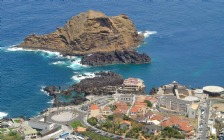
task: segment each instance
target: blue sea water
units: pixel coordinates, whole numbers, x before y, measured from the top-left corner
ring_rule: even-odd
[[[1,24],[0,37],[1,41],[0,60],[1,64],[0,69],[0,112],[5,112],[11,117],[23,115],[29,117],[36,115],[45,108],[52,106],[49,102],[53,99],[40,91],[41,87],[48,85],[58,85],[67,86],[77,81],[74,80],[77,74],[88,73],[105,70],[112,70],[126,77],[138,77],[144,80],[147,87],[147,92],[152,87],[157,87],[161,85],[169,83],[174,80],[190,87],[202,87],[206,85],[216,85],[223,86],[224,73],[224,64],[223,60],[224,46],[224,0],[128,0],[106,0],[102,1],[98,0],[82,0],[78,1],[70,0],[66,0],[62,1],[58,0],[22,0],[18,1],[10,0],[0,1],[1,11],[0,10]],[[90,9],[102,11],[108,15],[117,15],[123,13],[127,14],[134,22],[139,31],[156,31],[157,33],[148,37],[138,50],[140,52],[144,52],[151,56],[152,60],[151,64],[131,65],[114,65],[99,67],[84,67],[75,62],[71,63],[68,59],[61,58],[53,53],[24,51],[8,51],[7,48],[20,42],[28,35],[32,33],[41,34],[46,34],[52,32],[58,27],[63,26],[67,20],[81,12],[89,11]]]

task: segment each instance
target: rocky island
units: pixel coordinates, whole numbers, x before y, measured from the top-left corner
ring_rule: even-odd
[[[66,22],[65,26],[60,28],[53,32],[48,34],[39,36],[35,34],[30,35],[24,39],[22,43],[16,46],[17,47],[28,49],[39,49],[59,52],[64,55],[76,55],[83,56],[81,63],[89,65],[100,65],[126,63],[147,63],[151,60],[149,56],[145,54],[139,54],[133,49],[142,43],[144,38],[142,34],[138,34],[137,30],[134,24],[127,15],[123,14],[116,16],[107,16],[101,12],[90,10],[90,11],[74,16]]]

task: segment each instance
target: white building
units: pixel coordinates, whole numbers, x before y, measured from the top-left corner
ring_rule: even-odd
[[[140,79],[136,78],[127,78],[129,79],[125,79],[123,83],[123,89],[133,91],[131,90],[135,91],[139,91],[145,88],[144,81]]]

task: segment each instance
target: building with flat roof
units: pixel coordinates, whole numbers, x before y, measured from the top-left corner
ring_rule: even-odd
[[[200,102],[201,99],[199,97],[195,96],[194,92],[193,92],[185,86],[179,84],[175,81],[170,84],[166,85],[162,87],[164,92],[159,96],[158,97],[158,106],[163,109],[165,109],[166,112],[175,113],[186,115],[188,115],[189,111],[191,112],[191,117],[196,116],[196,113],[197,109],[192,109],[192,104],[196,102]]]
[[[127,78],[129,79],[125,79],[123,83],[123,88],[124,90],[135,91],[139,91],[145,88],[144,81],[138,78]]]
[[[25,123],[23,127],[24,129],[23,133],[26,140],[27,139],[36,139],[37,137],[37,131],[38,130],[34,129],[27,124],[29,123]]]
[[[56,124],[52,123],[46,121],[46,117],[41,116],[37,116],[37,117],[30,119],[28,123],[29,126],[35,129],[40,130],[40,132],[41,136],[45,136],[49,134],[53,133],[61,129],[61,125]]]
[[[214,96],[212,97],[216,96],[219,96],[224,93],[224,88],[223,87],[215,86],[206,86],[204,87],[203,88],[203,92],[209,95],[210,96]]]
[[[130,94],[126,94],[124,95],[120,95],[118,99],[118,101],[122,102],[131,103],[133,102],[133,99],[134,95]]]

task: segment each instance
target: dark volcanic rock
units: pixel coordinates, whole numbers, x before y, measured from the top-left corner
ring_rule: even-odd
[[[77,92],[81,93],[85,93],[85,95],[91,94],[95,95],[106,94],[113,94],[116,88],[114,87],[119,86],[121,86],[124,80],[120,75],[113,72],[102,72],[98,73],[95,73],[96,77],[92,78],[89,78],[81,80],[79,83],[72,85],[72,88]]]
[[[129,51],[125,50],[127,51],[118,51],[107,53],[95,53],[90,55],[86,55],[82,58],[81,63],[81,64],[93,66],[98,66],[110,64],[130,64],[128,63],[134,64],[149,63],[151,59],[146,53],[140,54],[135,51]]]
[[[51,96],[53,96],[55,93],[60,91],[60,87],[58,86],[48,86],[42,89],[49,94]]]

